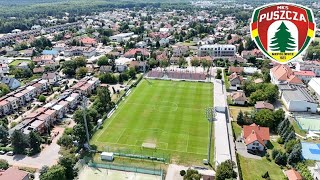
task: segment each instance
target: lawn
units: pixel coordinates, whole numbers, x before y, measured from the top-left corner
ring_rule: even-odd
[[[206,158],[209,134],[209,125],[204,113],[205,108],[209,106],[213,106],[213,85],[210,83],[188,82],[163,81],[157,80],[142,80],[138,86],[133,90],[126,100],[121,103],[116,111],[111,118],[105,121],[102,130],[97,131],[93,137],[91,143],[97,145],[99,150],[106,151],[116,151],[120,150],[135,154],[150,155],[167,158],[172,162],[186,165],[201,164],[203,159]],[[150,149],[142,148],[142,143],[152,143],[156,145],[156,149]]]
[[[293,119],[290,121],[293,126],[296,133],[302,136],[306,136],[306,131],[301,129],[298,125],[296,121]]]
[[[234,138],[237,138],[241,136],[242,131],[242,127],[235,122],[232,122],[232,128],[234,133],[236,137]]]
[[[319,41],[320,43],[320,37],[315,37],[315,41]]]
[[[223,70],[223,74],[224,78],[223,76],[224,80],[226,89],[227,90],[230,88],[230,84],[229,80],[227,76],[227,73],[224,71]]]
[[[19,64],[23,62],[27,62],[28,63],[32,61],[29,60],[16,60],[12,61],[9,65],[17,66]]]
[[[270,176],[270,179],[275,180],[279,180],[284,179],[284,175],[280,167],[272,161],[273,162],[269,162],[266,158],[262,158],[262,160],[260,160],[245,158],[243,156],[239,155],[241,169],[242,171],[242,175],[244,180],[251,180],[264,179],[260,177],[262,176],[261,175],[268,171]]]
[[[249,112],[253,110],[253,107],[249,107],[233,106],[229,106],[230,112],[230,114],[233,119],[233,121],[236,121],[237,119],[238,113],[239,115],[240,109],[243,113],[245,112]]]

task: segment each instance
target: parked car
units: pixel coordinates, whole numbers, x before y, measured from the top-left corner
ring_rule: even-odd
[[[0,154],[3,155],[5,154],[5,151],[0,151]]]
[[[9,153],[8,151],[6,155],[11,156],[15,155],[14,154],[14,152],[13,151],[9,151]]]

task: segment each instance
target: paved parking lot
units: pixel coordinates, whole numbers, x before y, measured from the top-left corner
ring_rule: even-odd
[[[40,169],[43,165],[51,166],[57,163],[57,162],[59,158],[59,153],[60,147],[61,146],[57,145],[57,141],[62,135],[64,130],[65,129],[60,127],[56,127],[51,131],[59,131],[59,135],[54,138],[51,144],[45,147],[41,152],[42,153],[33,156],[19,155],[10,156],[4,155],[0,155],[0,159],[4,159],[8,161],[10,165],[17,166],[22,166],[35,168]]]

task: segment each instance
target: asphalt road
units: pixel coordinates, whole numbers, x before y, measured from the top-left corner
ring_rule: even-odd
[[[60,127],[56,127],[52,130],[55,131],[60,131],[59,135],[54,138],[51,144],[47,146],[38,154],[33,156],[19,155],[10,156],[4,155],[0,155],[0,159],[4,159],[8,161],[9,164],[15,166],[19,166],[30,167],[40,169],[43,165],[51,166],[57,163],[57,162],[59,158],[59,153],[60,147],[61,146],[57,145],[57,141],[62,135],[64,130],[65,129]]]

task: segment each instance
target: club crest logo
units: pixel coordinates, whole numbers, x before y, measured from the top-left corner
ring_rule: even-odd
[[[259,48],[264,54],[266,56],[273,60],[283,64],[285,64],[292,60],[293,60],[307,48],[314,37],[315,25],[314,18],[312,10],[306,7],[300,5],[288,3],[273,3],[256,8],[253,13],[251,24],[251,35],[256,44]]]

